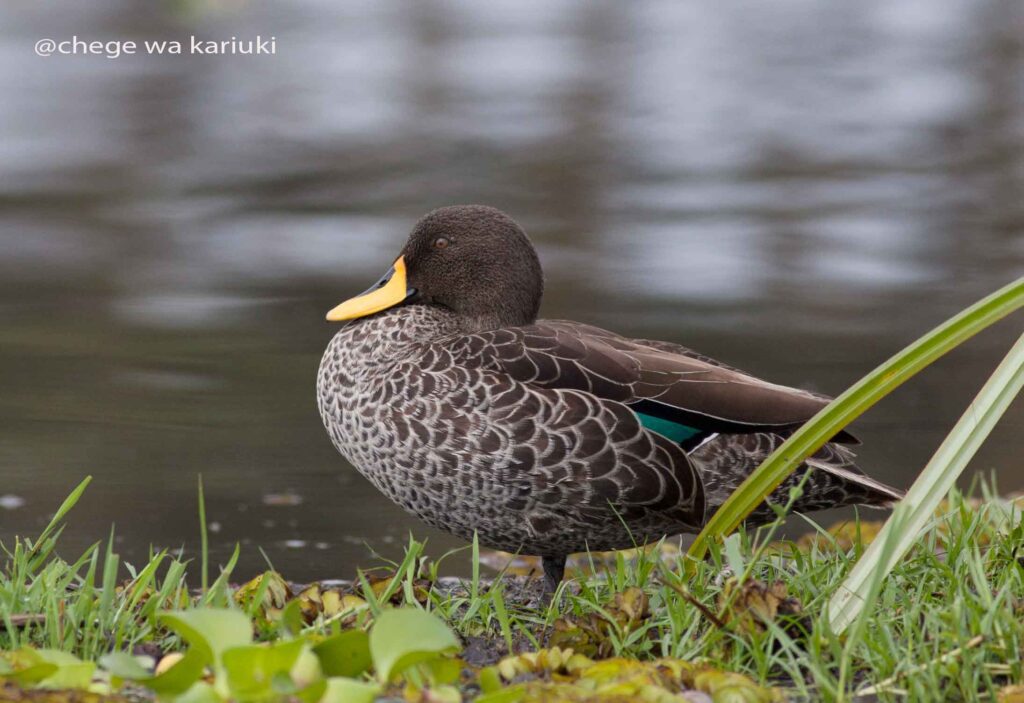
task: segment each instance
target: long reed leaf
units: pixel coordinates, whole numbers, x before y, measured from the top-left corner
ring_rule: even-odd
[[[1024,306],[1024,276],[1002,288],[966,309],[908,346],[867,375],[830,403],[800,428],[753,472],[713,515],[689,549],[688,569],[692,572],[693,560],[703,559],[707,552],[709,542],[733,531],[799,465],[857,417],[914,375],[949,351],[997,321]]]
[[[884,578],[917,540],[920,532],[933,516],[937,507],[1012,401],[1024,386],[1024,335],[1022,335],[950,432],[895,510],[893,515],[829,601],[828,611],[831,628],[839,634],[853,622],[864,605],[869,583],[875,578]],[[893,549],[882,549],[894,532],[899,533]]]

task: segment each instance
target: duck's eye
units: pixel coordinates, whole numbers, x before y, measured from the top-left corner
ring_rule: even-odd
[[[433,243],[433,247],[436,249],[444,249],[448,247],[450,243],[450,239],[443,237],[438,237]]]

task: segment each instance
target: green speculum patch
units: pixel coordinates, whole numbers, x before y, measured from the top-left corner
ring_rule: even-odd
[[[642,425],[647,429],[659,433],[673,441],[681,443],[691,439],[701,433],[700,430],[689,426],[644,413],[637,413]]]

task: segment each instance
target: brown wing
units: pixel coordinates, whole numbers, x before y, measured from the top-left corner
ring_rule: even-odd
[[[768,382],[672,343],[625,338],[600,328],[569,321],[543,320],[529,326],[496,330],[463,338],[475,354],[490,356],[491,363],[518,380],[542,387],[584,390],[602,398],[626,403],[639,412],[705,432],[749,433],[763,431],[786,433],[807,421],[828,403],[828,397]],[[833,441],[857,442],[852,436],[842,431]]]

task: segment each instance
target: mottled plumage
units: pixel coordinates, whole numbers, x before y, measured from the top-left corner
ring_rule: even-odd
[[[703,488],[683,450],[662,436],[645,430],[629,407],[574,388],[553,388],[520,381],[502,370],[492,346],[476,347],[482,339],[459,332],[458,319],[442,309],[418,305],[398,307],[344,328],[332,341],[322,362],[318,387],[321,411],[332,440],[343,455],[392,500],[430,524],[470,540],[475,530],[484,544],[501,549],[554,556],[583,550],[620,548],[632,544],[624,520],[638,540],[699,528],[704,516]]]
[[[617,549],[670,534],[697,531],[718,505],[785,437],[829,402],[824,396],[772,384],[669,342],[629,339],[592,326],[569,321],[535,320],[542,284],[532,245],[514,222],[491,208],[469,206],[437,210],[418,224],[392,272],[374,289],[333,311],[334,319],[355,319],[340,330],[325,351],[318,378],[318,401],[325,425],[337,449],[384,494],[431,525],[494,548],[544,556],[548,579],[559,578],[564,556],[575,551]],[[856,440],[844,432],[806,462],[813,471],[795,508],[804,511],[857,503],[881,506],[902,494],[861,474],[845,444]],[[798,472],[774,494],[782,501],[804,472]],[[774,514],[764,505],[751,519],[761,522]]]

